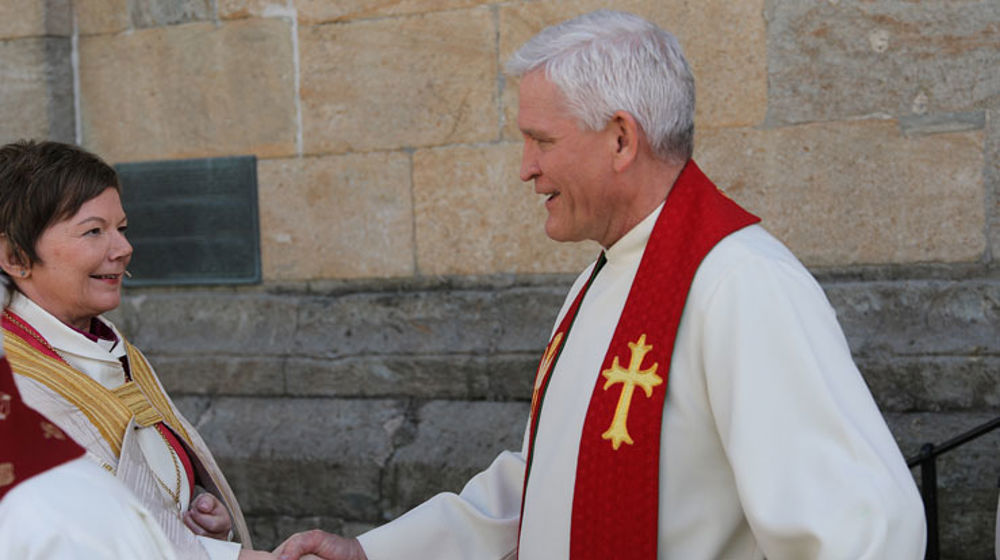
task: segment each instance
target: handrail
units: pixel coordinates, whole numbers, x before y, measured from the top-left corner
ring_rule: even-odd
[[[925,555],[925,560],[940,560],[937,506],[937,485],[936,458],[941,455],[1000,427],[1000,416],[992,420],[965,432],[937,446],[932,443],[925,443],[921,448],[919,453],[907,460],[907,466],[911,468],[919,466],[921,470],[921,486],[920,491],[924,506],[927,525],[927,545]]]

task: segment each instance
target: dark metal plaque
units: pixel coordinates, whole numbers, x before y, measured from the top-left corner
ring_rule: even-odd
[[[128,163],[115,165],[121,179],[123,205],[128,218],[128,238],[135,249],[129,269],[133,277],[126,280],[126,285],[227,284],[258,283],[261,278],[257,193],[256,156],[233,157]]]

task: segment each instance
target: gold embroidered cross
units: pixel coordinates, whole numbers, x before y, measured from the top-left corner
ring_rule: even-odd
[[[608,430],[602,434],[602,439],[610,439],[614,450],[618,450],[622,442],[632,445],[634,443],[627,430],[627,418],[634,390],[637,385],[643,389],[647,397],[651,397],[654,387],[663,383],[663,379],[655,373],[659,364],[654,362],[648,370],[639,370],[645,356],[654,346],[645,344],[646,335],[642,334],[637,341],[627,343],[631,350],[631,356],[628,370],[621,367],[617,356],[615,356],[611,367],[601,373],[607,380],[604,386],[604,391],[616,383],[622,383],[623,387],[612,422]]]
[[[551,366],[557,352],[564,333],[558,332],[555,336],[546,349],[538,368],[532,398],[532,418],[538,405],[539,393],[543,381]]]

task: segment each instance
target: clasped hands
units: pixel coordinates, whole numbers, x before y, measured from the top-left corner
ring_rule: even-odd
[[[245,550],[240,553],[239,560],[368,560],[357,539],[341,537],[318,530],[312,530],[295,534],[289,538],[271,553],[260,551]]]
[[[368,560],[357,539],[345,538],[318,530],[312,530],[292,535],[272,553],[264,551],[244,550],[240,552],[239,560],[300,560]],[[207,493],[203,493],[193,500],[189,509],[184,515],[183,521],[195,534],[223,540],[227,539],[231,530],[232,522],[225,507],[217,497]]]

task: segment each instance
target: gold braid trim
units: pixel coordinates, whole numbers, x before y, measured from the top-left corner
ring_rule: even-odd
[[[142,388],[144,395],[148,398],[147,403],[161,415],[164,422],[176,433],[183,438],[189,446],[193,447],[193,443],[187,433],[162,389],[144,355],[135,347],[124,340],[128,356],[132,377]]]
[[[14,372],[38,381],[54,391],[81,411],[96,428],[118,457],[121,452],[121,444],[128,424],[134,415],[138,424],[145,427],[163,421],[189,445],[193,447],[192,441],[175,413],[144,356],[138,349],[123,339],[127,352],[133,380],[113,390],[109,390],[93,379],[61,360],[52,357],[40,351],[11,331],[4,329],[3,345]]]
[[[109,390],[88,376],[76,370],[63,361],[50,357],[9,331],[5,329],[3,344],[14,373],[30,378],[43,384],[57,393],[80,410],[97,429],[103,438],[108,442],[116,456],[120,455],[122,442],[125,430],[132,417],[132,411]]]

